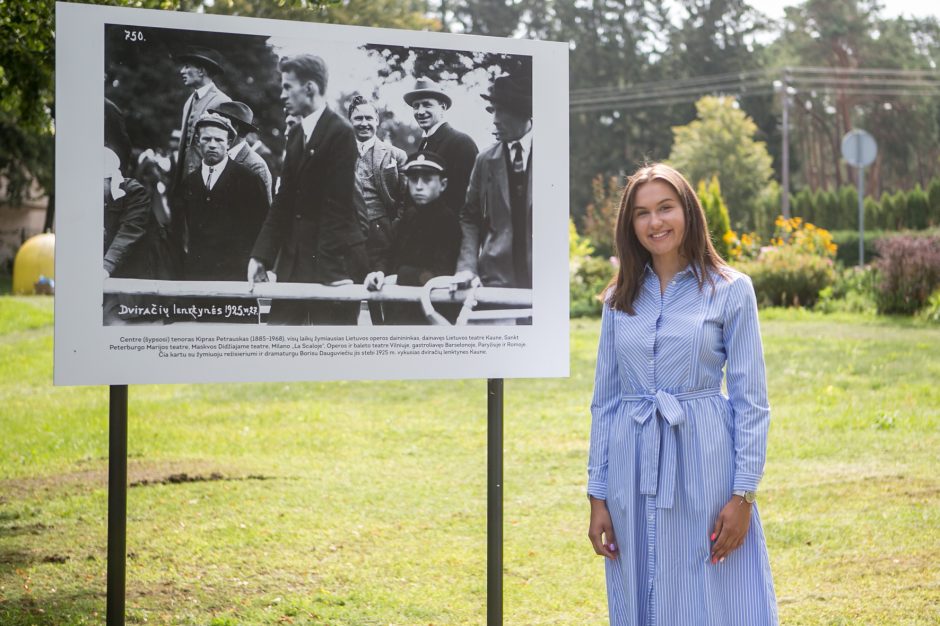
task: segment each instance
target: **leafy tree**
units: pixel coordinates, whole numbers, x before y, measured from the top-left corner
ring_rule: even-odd
[[[705,96],[696,103],[697,119],[686,125],[673,128],[674,142],[669,161],[692,180],[709,179],[714,176],[720,177],[730,216],[738,231],[753,229],[760,194],[768,185],[772,176],[771,159],[764,143],[755,140],[756,125],[737,105],[736,101],[731,98]]]
[[[616,176],[606,177],[597,174],[592,181],[592,202],[587,206],[584,221],[584,232],[594,244],[599,255],[606,257],[615,254],[615,230],[623,188],[622,179]]]

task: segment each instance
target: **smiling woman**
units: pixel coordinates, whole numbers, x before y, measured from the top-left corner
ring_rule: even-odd
[[[703,208],[687,180],[672,167],[658,164],[642,168],[630,178],[622,198],[615,234],[621,269],[610,287],[603,315],[593,398],[588,490],[591,506],[589,535],[596,554],[605,556],[610,620],[614,626],[662,624],[765,626],[777,623],[775,597],[764,536],[755,501],[766,452],[769,411],[755,295],[748,277],[726,266],[710,242]],[[726,364],[728,397],[721,393],[723,373]]]

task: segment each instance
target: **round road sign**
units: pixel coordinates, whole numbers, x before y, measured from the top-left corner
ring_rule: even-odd
[[[860,129],[853,129],[843,137],[841,145],[841,150],[843,158],[851,165],[855,167],[865,167],[873,163],[877,155],[877,145],[872,135],[865,131]]]

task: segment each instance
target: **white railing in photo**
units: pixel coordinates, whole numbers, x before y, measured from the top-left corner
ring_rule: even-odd
[[[449,321],[434,309],[434,305],[462,303],[462,308],[454,325],[486,324],[532,317],[532,289],[474,286],[466,287],[458,284],[452,276],[440,276],[431,279],[423,286],[406,286],[387,284],[377,291],[371,291],[363,284],[350,284],[335,286],[313,283],[258,282],[251,289],[246,281],[179,281],[109,278],[104,281],[104,294],[190,298],[255,298],[262,302],[278,299],[323,300],[338,302],[407,302],[420,304],[430,325],[450,325]],[[474,310],[479,305],[485,306],[485,310]]]

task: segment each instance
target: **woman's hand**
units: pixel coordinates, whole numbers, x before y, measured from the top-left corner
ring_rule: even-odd
[[[618,558],[617,549],[611,518],[605,501],[590,496],[591,509],[589,531],[588,535],[591,541],[596,554],[612,559]]]
[[[749,529],[752,505],[739,496],[733,496],[719,513],[712,534],[710,538],[712,542],[711,559],[712,565],[722,562],[729,554],[742,545]]]

